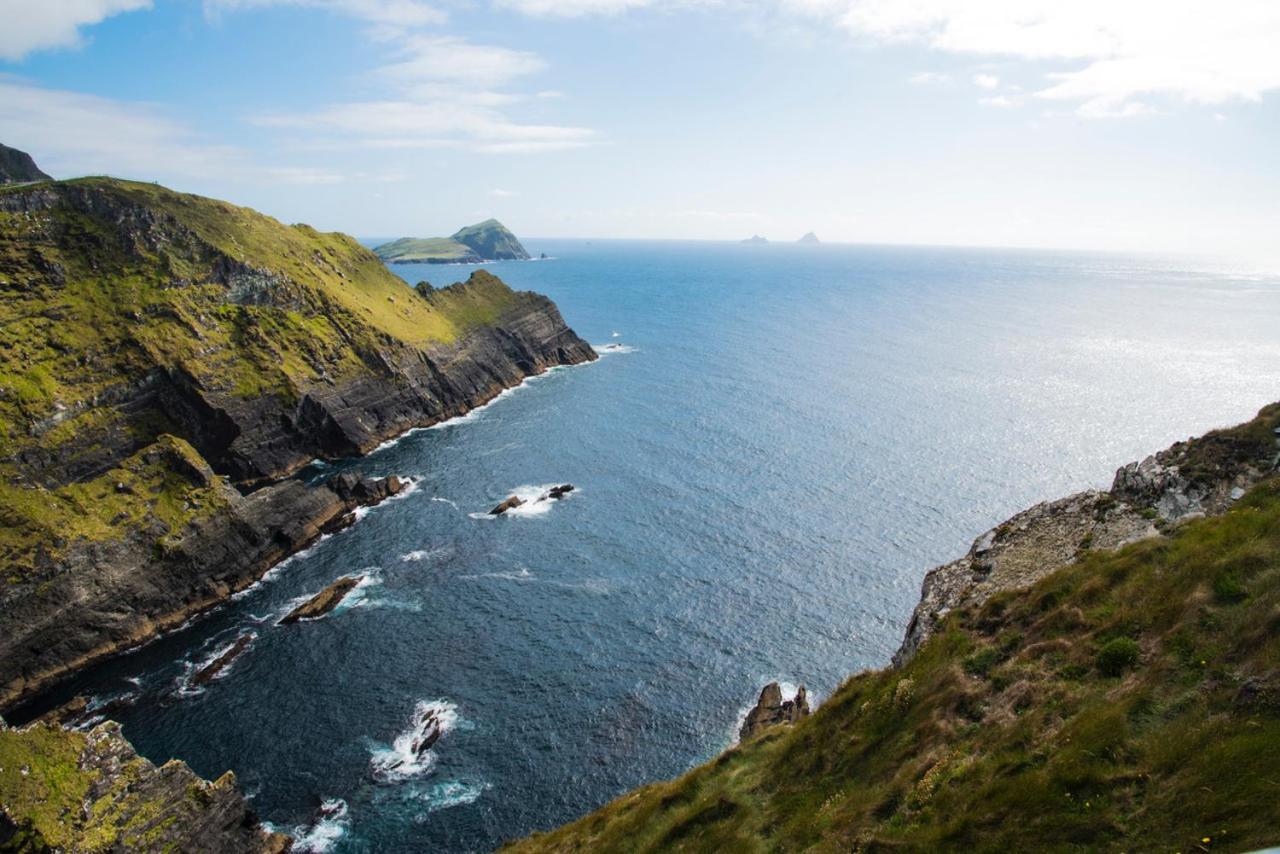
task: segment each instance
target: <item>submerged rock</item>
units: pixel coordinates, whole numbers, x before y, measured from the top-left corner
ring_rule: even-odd
[[[802,684],[792,700],[784,700],[779,682],[772,682],[765,686],[756,705],[748,714],[740,730],[740,739],[745,740],[767,728],[777,725],[794,723],[810,714],[806,689]]]
[[[538,502],[543,502],[549,500],[561,500],[576,488],[571,483],[553,487],[538,498]]]
[[[212,662],[194,674],[188,684],[193,687],[198,687],[208,683],[226,668],[248,648],[255,636],[251,633],[240,636],[235,643]]]
[[[296,608],[280,620],[280,624],[290,624],[303,620],[316,619],[333,611],[350,592],[363,580],[365,576],[346,576],[338,579],[306,602]]]
[[[489,513],[489,515],[497,516],[505,513],[509,510],[522,506],[525,502],[517,496],[512,495],[493,508]]]

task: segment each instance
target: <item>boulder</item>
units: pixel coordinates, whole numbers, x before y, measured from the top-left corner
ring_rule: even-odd
[[[489,515],[497,516],[505,513],[509,510],[522,506],[525,502],[517,496],[512,495],[493,508],[489,513]]]
[[[254,638],[253,634],[245,634],[238,638],[235,643],[208,665],[194,674],[189,683],[194,688],[208,683],[227,667],[246,650]]]
[[[296,608],[280,620],[280,624],[290,624],[303,620],[316,619],[329,613],[363,580],[364,576],[347,576],[338,579],[306,602]]]
[[[748,714],[740,731],[740,740],[745,740],[767,728],[777,725],[794,723],[810,714],[806,689],[802,684],[792,700],[784,700],[779,682],[772,682],[765,686],[756,705]]]

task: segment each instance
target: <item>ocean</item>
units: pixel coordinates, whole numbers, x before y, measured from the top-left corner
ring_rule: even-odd
[[[1109,483],[1116,467],[1190,435],[1243,420],[1280,395],[1280,277],[1157,258],[1037,251],[532,239],[527,248],[549,260],[488,265],[514,287],[547,293],[576,330],[603,352],[597,363],[546,373],[462,419],[405,436],[363,459],[310,467],[302,476],[317,479],[344,469],[414,478],[412,489],[287,562],[236,600],[169,636],[84,674],[57,692],[132,701],[112,710],[139,751],[157,762],[179,757],[210,779],[231,768],[263,819],[301,838],[301,850],[358,852],[487,851],[509,839],[571,820],[632,787],[679,774],[731,745],[742,715],[768,681],[805,685],[820,704],[852,672],[885,664],[900,639],[927,569],[962,554],[977,534],[1032,503]],[[339,577],[356,572],[366,580],[335,612],[315,622],[276,626],[289,607]],[[257,640],[224,674],[198,691],[185,688],[188,675],[249,630]],[[534,497],[559,482],[576,485],[571,496],[491,519],[484,512],[512,493]],[[466,267],[395,266],[405,279],[441,285],[469,275]],[[414,752],[415,725],[425,715],[442,734],[425,753]]]

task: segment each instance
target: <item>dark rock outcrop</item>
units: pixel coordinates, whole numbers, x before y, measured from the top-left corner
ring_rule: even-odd
[[[765,686],[761,693],[756,706],[750,710],[740,730],[739,736],[741,740],[745,740],[767,728],[783,724],[791,724],[810,714],[806,689],[802,684],[793,699],[784,700],[780,685],[775,681]]]
[[[317,619],[333,611],[352,590],[363,580],[365,576],[349,576],[337,579],[321,591],[293,610],[280,620],[280,624],[292,624],[302,620],[310,620]]]
[[[374,482],[343,475],[315,488],[296,480],[286,480],[243,496],[205,468],[192,476],[216,485],[226,503],[224,511],[193,520],[188,529],[174,533],[152,528],[133,530],[121,540],[77,545],[66,555],[60,572],[38,583],[5,585],[0,594],[0,706],[9,706],[30,698],[75,670],[140,644],[213,607],[258,580],[270,567],[316,541],[322,534],[351,524],[353,511],[394,493],[389,478]]]
[[[495,516],[504,514],[510,510],[522,506],[525,502],[517,496],[512,495],[497,505],[488,514]]]
[[[225,651],[209,664],[197,671],[189,681],[189,686],[196,687],[206,685],[233,663],[249,646],[256,637],[250,633],[241,636]]]

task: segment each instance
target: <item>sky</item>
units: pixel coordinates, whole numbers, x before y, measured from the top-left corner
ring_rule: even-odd
[[[283,220],[365,236],[442,235],[493,215],[524,237],[739,239],[758,233],[785,242],[813,230],[825,241],[1195,252],[1270,263],[1280,258],[1280,2],[1268,0],[606,0],[0,0],[0,142],[28,151],[54,177],[109,173],[248,204]]]

